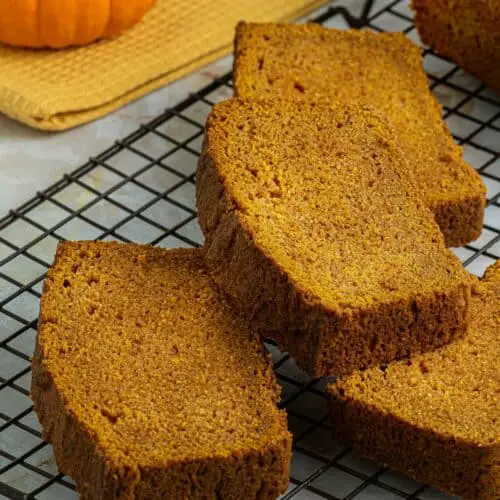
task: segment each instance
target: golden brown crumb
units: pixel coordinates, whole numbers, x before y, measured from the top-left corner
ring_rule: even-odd
[[[346,378],[329,387],[334,439],[355,448],[361,454],[445,491],[472,499],[490,500],[500,498],[500,472],[498,465],[500,454],[500,408],[499,403],[500,379],[500,261],[488,270],[482,282],[477,287],[471,301],[471,319],[466,337],[433,352],[416,356],[410,360],[393,363],[384,369],[372,368]]]
[[[269,336],[276,339],[311,375],[344,374],[361,367],[389,361],[445,344],[464,332],[471,281],[455,256],[445,248],[443,237],[430,212],[417,196],[408,167],[386,120],[369,108],[303,102],[243,99],[239,98],[216,105],[207,122],[205,140],[197,177],[197,201],[200,223],[206,237],[205,250],[207,264],[215,279],[237,307]]]
[[[93,499],[123,498],[243,498],[274,498],[287,488],[292,439],[286,428],[286,415],[276,407],[278,392],[271,364],[257,336],[248,330],[213,289],[203,265],[201,250],[168,250],[129,244],[76,242],[61,244],[47,278],[42,298],[39,331],[33,365],[32,397],[46,437],[53,444],[59,470],[74,477],[84,498]]]
[[[389,118],[395,127],[398,141],[413,171],[422,197],[432,211],[444,235],[447,246],[460,246],[477,238],[481,233],[486,191],[479,175],[463,161],[461,148],[455,144],[441,117],[441,108],[429,90],[426,76],[422,68],[420,49],[400,33],[375,33],[355,30],[343,31],[325,28],[315,24],[296,25],[240,23],[236,32],[234,74],[235,92],[237,96],[262,98],[271,96],[301,100],[314,100],[331,99],[342,102],[372,105]]]

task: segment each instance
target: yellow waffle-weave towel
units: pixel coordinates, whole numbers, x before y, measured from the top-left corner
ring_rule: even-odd
[[[0,45],[0,112],[36,128],[47,130],[62,130],[96,119],[214,60],[231,50],[235,26],[238,21],[287,21],[297,18],[324,2],[315,0],[159,0],[157,4],[136,27],[116,39],[97,42],[89,46],[58,51],[17,49]]]

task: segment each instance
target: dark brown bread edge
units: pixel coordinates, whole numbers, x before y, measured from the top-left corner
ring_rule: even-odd
[[[500,447],[498,440],[489,446],[479,447],[473,443],[458,439],[451,435],[442,435],[425,428],[415,426],[395,416],[371,406],[362,404],[346,394],[341,379],[327,387],[328,402],[332,424],[333,439],[346,445],[351,446],[361,454],[379,463],[408,475],[421,482],[431,484],[450,494],[463,496],[464,499],[487,500],[500,499]],[[487,269],[482,279],[484,285],[490,282],[497,283],[496,291],[500,282],[500,261]],[[477,293],[479,285],[477,281],[474,287]]]
[[[498,445],[483,448],[455,439],[452,435],[444,436],[427,429],[418,428],[389,414],[362,404],[344,395],[340,384],[328,386],[328,402],[332,425],[333,440],[351,447],[362,455],[380,464],[405,474],[420,482],[432,485],[450,494],[463,496],[464,499],[489,500],[500,498],[499,468],[500,452]]]
[[[46,369],[44,363],[44,350],[38,335],[32,365],[32,376],[31,395],[35,411],[43,428],[43,438],[52,444],[58,470],[75,480],[82,500],[101,500],[146,498],[150,499],[179,498],[222,498],[232,500],[274,499],[287,490],[290,467],[292,439],[286,428],[286,418],[283,417],[283,435],[279,436],[263,450],[249,450],[247,454],[237,450],[231,457],[213,458],[169,463],[167,467],[155,468],[139,468],[133,463],[113,463],[107,459],[93,436],[68,408],[67,403],[59,392],[50,373]],[[42,295],[39,331],[51,328],[53,324],[45,319]],[[55,259],[63,249],[60,244]]]
[[[412,0],[412,7],[415,13],[414,21],[418,32],[423,42],[445,57],[450,59],[494,90],[500,93],[500,56],[491,60],[487,55],[498,54],[499,35],[494,26],[495,20],[491,17],[491,11],[479,2],[473,1],[477,3],[477,10],[484,9],[483,19],[484,24],[482,33],[476,31],[473,35],[466,38],[463,33],[458,37],[446,19],[440,21],[436,15],[440,9],[450,16],[454,14],[468,20],[467,13],[462,11],[459,6],[452,7],[443,2],[437,2],[430,0]],[[500,8],[498,8],[498,15],[500,15]]]
[[[233,200],[228,198],[205,141],[198,168],[196,188],[199,223],[206,238],[204,249],[206,263],[215,281],[228,296],[234,307],[256,327],[262,335],[273,339],[294,357],[300,367],[314,377],[329,375],[346,375],[356,370],[431,350],[462,336],[465,332],[468,304],[471,292],[469,285],[461,284],[446,294],[432,294],[371,310],[355,312],[351,315],[336,315],[310,300],[305,292],[298,290],[272,260],[255,246],[250,235],[243,227]],[[400,333],[408,323],[412,324],[413,331],[410,339]]]
[[[291,438],[286,435],[264,450],[255,450],[246,454],[236,453],[232,457],[171,463],[166,468],[139,468],[132,464],[114,464],[107,460],[92,437],[67,409],[49,373],[44,370],[38,347],[33,360],[33,380],[31,392],[35,410],[44,430],[42,437],[53,445],[55,459],[58,469],[75,480],[82,500],[136,499],[143,498],[153,499],[174,498],[206,498],[211,495],[215,498],[234,499],[273,499],[285,492],[288,484],[291,450]]]
[[[444,236],[446,247],[458,247],[463,246],[477,239],[480,235],[482,231],[484,213],[486,202],[486,189],[476,192],[476,195],[451,201],[444,200],[436,203],[429,207],[433,213],[436,221]],[[234,57],[233,70],[234,92],[235,97],[239,97],[240,79],[243,80],[238,63],[241,50],[240,46],[240,39],[244,34],[248,24],[242,21],[237,24],[234,41]],[[447,134],[450,133],[443,121]],[[417,20],[419,13],[417,10]],[[426,44],[431,42],[424,41]]]
[[[82,499],[119,498],[134,498],[133,490],[139,478],[134,471],[119,468],[107,463],[103,455],[97,450],[95,442],[73,415],[66,410],[66,406],[57,390],[50,374],[44,369],[40,347],[38,341],[32,363],[32,376],[31,397],[33,401],[35,411],[43,428],[43,438],[53,445],[55,460],[59,471],[70,476],[76,481],[78,490]]]
[[[443,201],[434,205],[429,207],[433,213],[436,221],[443,234],[445,241],[446,247],[458,247],[463,246],[479,238],[482,231],[484,214],[486,199],[485,193],[478,193],[477,195],[462,199],[458,201]]]
[[[240,67],[238,64],[239,58],[242,51],[241,46],[240,48],[241,43],[240,39],[243,37],[248,23],[244,21],[240,21],[236,26],[235,31],[235,35],[233,41],[233,56],[234,54],[232,71],[233,79],[233,83],[234,97],[246,97],[241,95],[239,91],[240,85],[240,80],[243,81],[243,77],[240,72]]]

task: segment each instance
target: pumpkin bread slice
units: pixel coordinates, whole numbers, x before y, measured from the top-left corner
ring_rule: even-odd
[[[233,303],[265,335],[274,339],[297,360],[300,366],[313,376],[348,373],[356,369],[401,358],[445,344],[464,333],[471,280],[454,255],[445,247],[443,237],[430,212],[417,196],[404,157],[394,141],[390,125],[379,114],[365,107],[322,105],[313,102],[267,101],[237,98],[216,105],[207,121],[204,144],[197,175],[197,202],[200,225],[206,237],[205,258],[211,274]]]
[[[500,93],[500,0],[442,0],[437,2],[433,0],[412,0],[412,6],[415,12],[415,25],[423,42],[444,56],[449,58],[484,82],[494,90]]]
[[[276,407],[278,392],[270,360],[256,335],[249,331],[214,291],[203,265],[201,251],[191,249],[167,250],[130,244],[83,242],[59,244],[54,263],[45,282],[33,369],[32,398],[47,440],[52,443],[58,468],[76,480],[78,489],[84,499],[153,499],[178,498],[273,499],[287,488],[291,451],[291,437],[286,428],[286,415]]]
[[[328,98],[347,103],[371,104],[391,120],[395,127],[398,141],[412,169],[422,197],[433,213],[444,235],[447,246],[460,246],[477,238],[481,231],[486,195],[486,190],[478,174],[463,160],[461,148],[455,144],[441,116],[441,109],[428,87],[427,79],[422,67],[420,49],[400,33],[376,33],[353,30],[346,31],[324,28],[315,24],[296,25],[240,23],[236,30],[234,75],[235,95],[245,97],[280,96],[284,98],[314,100]]]
[[[470,323],[466,337],[436,351],[416,356],[408,361],[397,362],[383,368],[372,368],[338,381],[328,387],[334,439],[353,447],[364,456],[452,494],[460,495],[468,499],[494,500],[500,497],[500,261],[490,267],[482,281],[475,288],[470,306],[471,314]]]

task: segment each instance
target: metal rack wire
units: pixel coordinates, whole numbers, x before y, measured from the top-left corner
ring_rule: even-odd
[[[56,470],[49,445],[42,440],[40,429],[29,398],[30,356],[33,350],[41,285],[58,241],[64,239],[137,240],[163,246],[199,246],[203,241],[196,222],[194,203],[194,174],[206,115],[213,103],[231,96],[231,75],[227,74],[154,119],[45,190],[0,220],[0,498],[60,499],[75,498],[74,483]],[[330,440],[323,381],[312,381],[296,370],[292,360],[269,344],[275,363],[275,369],[283,389],[283,405],[288,410],[290,427],[294,434],[294,456],[289,489],[283,498],[364,500],[406,498],[428,500],[448,497],[364,460]],[[481,274],[485,267],[500,257],[500,99],[449,62],[427,50],[423,53],[432,88],[444,105],[444,117],[472,165],[480,172],[488,188],[488,202],[483,233],[477,241],[456,251],[470,271]],[[314,20],[329,25],[341,25],[383,31],[390,23],[414,38],[415,33],[407,0],[366,0],[358,17],[338,4],[323,10]]]

